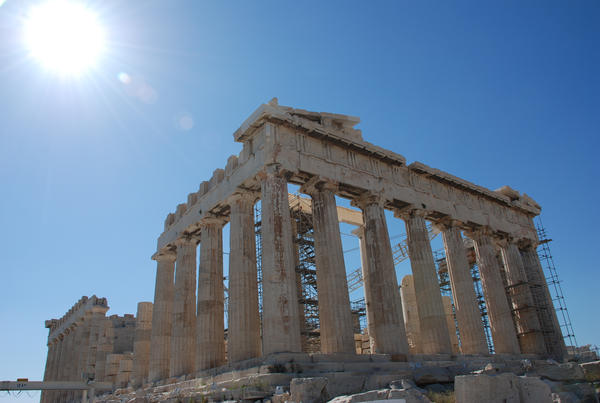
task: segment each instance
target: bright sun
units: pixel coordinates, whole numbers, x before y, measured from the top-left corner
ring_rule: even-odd
[[[104,37],[102,29],[95,16],[92,12],[79,4],[68,0],[53,0],[31,9],[25,23],[25,36],[31,55],[49,69],[65,74],[79,74],[92,67],[104,47]]]

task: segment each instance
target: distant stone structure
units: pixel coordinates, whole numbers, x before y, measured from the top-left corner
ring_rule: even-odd
[[[153,258],[157,263],[154,305],[143,303],[138,307],[137,329],[133,316],[105,318],[106,299],[82,299],[64,318],[47,322],[50,332],[46,377],[64,379],[90,374],[119,386],[163,382],[176,377],[202,375],[213,369],[279,353],[302,353],[302,320],[296,275],[297,247],[293,240],[295,224],[291,221],[288,183],[299,185],[301,192],[310,195],[318,289],[320,352],[325,355],[367,353],[388,355],[394,361],[409,361],[416,355],[487,355],[489,351],[473,285],[464,237],[468,237],[479,270],[496,354],[563,358],[567,352],[536,249],[537,239],[533,219],[542,209],[533,199],[506,186],[494,192],[418,162],[407,165],[403,156],[364,141],[360,130],[354,129],[360,118],[337,114],[312,112],[279,105],[276,99],[259,107],[234,134],[234,140],[244,145],[240,155],[229,157],[225,169],[216,169],[210,180],[206,181],[167,217]],[[351,310],[339,226],[343,214],[356,215],[351,221],[359,238],[366,305],[368,349],[362,335],[357,335]],[[402,280],[402,298],[399,292],[385,214],[386,209],[405,222],[412,275]],[[425,221],[430,221],[443,238],[452,296],[443,301]],[[230,228],[227,341],[225,336],[222,227],[229,222]],[[254,206],[261,199],[261,231],[262,309],[260,313]],[[336,196],[348,199],[358,210],[336,207]],[[76,361],[69,353],[89,350]],[[200,247],[199,268],[196,264],[198,243]],[[54,397],[48,401],[67,401]]]
[[[123,361],[132,360],[136,338],[136,318],[129,314],[123,316],[113,315],[105,317],[109,308],[106,298],[90,297],[84,296],[61,318],[46,321],[46,326],[49,330],[48,345],[48,354],[44,376],[44,381],[81,381],[86,382],[92,380],[100,382],[127,383],[132,369]],[[81,392],[71,391],[43,391],[40,402],[64,402],[81,400]],[[153,303],[146,302],[144,307],[150,306],[150,310]]]

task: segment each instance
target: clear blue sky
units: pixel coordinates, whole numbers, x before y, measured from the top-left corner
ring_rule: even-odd
[[[88,4],[97,11],[108,36],[108,47],[93,72],[78,79],[59,77],[28,58],[22,42],[22,17],[32,2],[8,0],[0,8],[0,249],[1,256],[0,329],[0,380],[22,377],[41,379],[46,355],[46,319],[61,317],[81,295],[107,296],[112,313],[134,313],[137,301],[153,301],[155,264],[150,259],[167,215],[240,148],[231,134],[254,109],[276,95],[282,105],[360,116],[364,139],[404,155],[409,162],[417,160],[492,189],[507,185],[529,194],[543,206],[542,218],[554,241],[552,247],[579,342],[600,344],[598,315],[595,308],[599,287],[597,242],[600,127],[600,3],[595,1],[459,2],[281,2],[271,1],[241,2],[93,1]],[[404,231],[398,221],[389,223],[391,236]],[[118,75],[125,72],[134,81],[123,85]],[[141,97],[131,91],[133,85],[147,89]]]

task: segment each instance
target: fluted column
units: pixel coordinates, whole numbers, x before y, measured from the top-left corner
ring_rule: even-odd
[[[52,364],[50,371],[51,371],[51,376],[49,380],[54,381],[59,381],[60,358],[62,341],[62,335],[57,335],[53,342],[54,344],[54,350]],[[49,393],[47,393],[47,402],[54,402],[57,395],[57,391],[45,391]]]
[[[317,278],[317,285],[320,323],[320,332],[321,352],[326,353],[355,353],[353,324],[351,312],[344,259],[335,196],[336,187],[332,184],[321,182],[310,186],[306,186],[301,190],[312,195],[312,208]]]
[[[525,273],[523,262],[517,245],[509,240],[503,240],[500,244],[502,258],[506,274],[508,286],[508,292],[512,305],[515,321],[518,331],[517,335],[522,353],[531,354],[545,354],[546,350],[539,320]]]
[[[352,203],[363,210],[364,229],[364,249],[366,262],[363,266],[363,275],[369,334],[371,338],[372,353],[400,354],[408,354],[409,350],[404,326],[401,299],[396,276],[390,240],[385,217],[382,199],[375,195],[366,194]]]
[[[512,354],[519,354],[520,350],[512,317],[506,294],[500,272],[500,268],[496,256],[496,250],[491,238],[487,231],[483,229],[469,234],[469,238],[473,239],[480,276],[490,323],[490,327],[494,344],[495,353]]]
[[[88,310],[77,324],[77,329],[75,333],[75,344],[73,348],[73,358],[72,381],[83,381],[85,372],[87,368],[87,360],[89,352],[90,322],[91,314]],[[71,400],[81,400],[81,391],[70,391],[69,394]]]
[[[196,322],[196,249],[197,241],[191,237],[184,237],[176,240],[177,250],[176,269],[174,290],[173,317],[171,341],[170,377],[177,377],[195,372],[195,344]]]
[[[152,321],[150,358],[148,380],[152,382],[168,378],[170,374],[170,363],[171,341],[173,321],[174,281],[174,272],[176,255],[168,250],[167,252],[159,253],[153,257],[157,262],[157,267],[154,299]]]
[[[421,345],[424,354],[452,353],[452,351],[438,279],[429,237],[422,211],[415,210],[401,214],[406,227],[408,249],[413,276],[421,330]]]
[[[57,335],[57,355],[53,371],[54,375],[54,379],[52,380],[58,381],[62,380],[62,371],[64,360],[64,355],[65,335],[62,333]],[[49,391],[49,402],[58,402],[60,397],[60,391]]]
[[[454,304],[456,319],[460,336],[462,354],[489,354],[481,315],[479,309],[464,243],[460,230],[453,222],[441,226],[444,245]]]
[[[52,371],[54,366],[54,362],[56,358],[56,340],[49,340],[48,344],[48,348],[47,359],[44,373],[43,382],[50,381],[54,381],[54,379]],[[51,391],[45,390],[41,392],[40,402],[43,403],[50,402]]]
[[[132,383],[135,388],[141,387],[147,380],[149,371],[149,364],[151,341],[153,306],[152,302],[139,302],[137,308],[135,335],[133,349],[133,364]]]
[[[543,332],[544,341],[548,354],[557,361],[562,361],[567,354],[563,336],[556,312],[540,260],[534,245],[528,244],[523,247],[521,254],[524,264],[524,268],[534,302],[538,308],[537,313]]]
[[[74,332],[75,326],[70,326],[69,328],[65,329],[64,334],[63,347],[61,356],[60,380],[65,381],[72,381],[71,374],[73,357],[72,350],[75,335]],[[66,401],[68,395],[68,391],[61,390],[63,391],[58,391],[58,401]]]
[[[269,165],[261,175],[262,225],[262,263],[263,285],[263,355],[278,352],[301,352],[300,326],[298,312],[298,304],[295,275],[294,249],[286,179],[276,165]]]
[[[415,293],[413,275],[405,275],[402,279],[400,288],[403,312],[404,323],[411,355],[412,354],[422,354],[420,331],[420,327],[418,309]]]
[[[240,193],[235,195],[229,200],[230,210],[230,244],[229,267],[228,340],[227,350],[229,363],[261,356],[260,322],[258,298],[256,247],[254,224],[254,203],[256,196],[251,193]]]
[[[203,219],[201,223],[200,263],[198,278],[198,292],[196,334],[196,370],[199,371],[216,367],[225,364],[224,325],[224,297],[222,228],[225,222],[220,218],[212,217]]]
[[[358,237],[359,241],[359,245],[361,264],[361,270],[363,282],[364,284],[366,276],[371,272],[368,268],[368,261],[366,249],[365,234],[365,230],[364,225],[362,225],[351,232]],[[371,352],[375,352],[375,346],[374,339],[372,336],[372,332],[371,327],[374,326],[374,321],[372,309],[368,308],[371,306],[369,299],[370,295],[366,291],[366,286],[365,288],[364,297],[365,301],[367,324],[367,332],[369,336],[369,347]]]

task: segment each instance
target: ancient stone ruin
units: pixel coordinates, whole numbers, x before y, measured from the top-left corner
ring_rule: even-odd
[[[292,387],[292,379],[308,377],[325,379],[327,394],[321,386],[315,401],[387,386],[392,381],[408,377],[444,382],[480,370],[492,361],[514,373],[525,371],[523,362],[564,361],[566,348],[536,248],[538,240],[533,222],[541,208],[532,198],[506,186],[492,191],[416,161],[408,165],[404,157],[363,140],[358,117],[312,112],[279,105],[276,99],[259,107],[232,136],[244,146],[239,156],[233,156],[167,217],[153,258],[157,263],[154,303],[139,303],[137,317],[104,317],[108,307],[105,299],[83,297],[62,319],[46,321],[50,330],[45,380],[80,379],[114,383],[117,394],[150,397],[154,401],[205,396],[216,399],[258,400],[273,395],[275,386]],[[298,234],[302,225],[295,213],[309,214],[316,270],[318,329],[307,332],[304,305],[309,303],[300,291]],[[360,244],[367,328],[360,330],[351,306],[339,222],[353,225]],[[389,210],[405,223],[412,275],[402,279],[400,292],[384,210]],[[429,232],[442,233],[451,297],[442,298]],[[491,355],[473,283],[471,266],[478,266],[493,345]],[[228,290],[223,286],[223,228],[228,222],[230,230]],[[41,399],[46,402],[77,400],[73,393],[48,392]],[[288,183],[298,185],[307,199],[288,195]],[[336,197],[349,199],[354,209],[336,206]],[[261,200],[260,222],[255,221],[255,204]],[[200,264],[196,267],[198,244]]]

